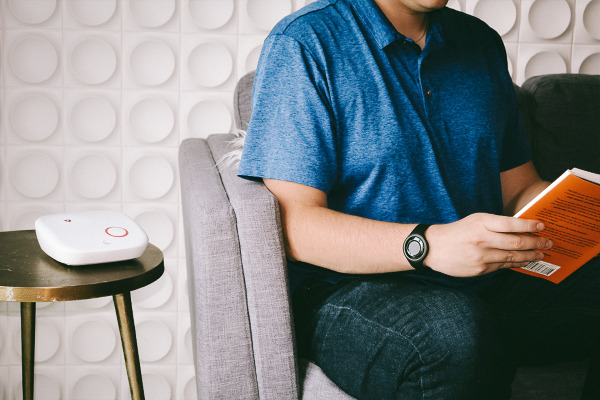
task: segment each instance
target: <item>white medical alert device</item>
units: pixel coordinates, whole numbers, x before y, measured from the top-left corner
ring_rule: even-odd
[[[148,238],[146,233],[138,224],[128,217],[120,213],[112,211],[89,211],[49,215],[38,218],[35,223],[35,231],[40,246],[45,253],[54,259],[62,263],[73,266],[113,262],[127,260],[139,257],[143,254],[148,244]]]

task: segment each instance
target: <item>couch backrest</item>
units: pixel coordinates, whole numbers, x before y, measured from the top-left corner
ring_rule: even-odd
[[[600,173],[600,75],[568,74],[555,74],[533,77],[524,82],[520,89],[524,102],[521,108],[525,120],[527,132],[532,148],[533,161],[541,177],[547,180],[554,180],[567,169],[576,167]]]
[[[238,82],[235,89],[233,102],[234,104],[234,115],[236,129],[246,130],[247,129],[251,114],[251,106],[252,88],[254,80],[255,71],[251,71],[242,77]]]

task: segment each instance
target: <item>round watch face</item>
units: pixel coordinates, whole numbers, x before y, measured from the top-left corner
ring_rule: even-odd
[[[411,237],[407,244],[406,249],[408,256],[412,258],[413,259],[417,259],[423,254],[424,250],[425,247],[423,242],[420,237]]]

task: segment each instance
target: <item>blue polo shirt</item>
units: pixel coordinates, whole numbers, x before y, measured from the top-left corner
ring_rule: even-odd
[[[252,112],[239,171],[240,176],[252,179],[267,178],[294,182],[317,188],[327,193],[329,209],[377,220],[405,223],[449,223],[476,212],[503,214],[500,173],[529,161],[530,156],[516,102],[512,81],[507,70],[506,54],[499,34],[474,17],[446,8],[431,13],[426,45],[423,51],[410,39],[399,33],[372,0],[319,0],[282,20],[265,40],[254,82]],[[304,264],[290,263],[292,286],[307,276],[336,277],[337,273]]]

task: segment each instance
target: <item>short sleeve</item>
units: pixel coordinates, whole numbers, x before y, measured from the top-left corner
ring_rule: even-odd
[[[329,193],[337,178],[337,164],[335,132],[335,122],[330,103],[327,83],[322,69],[310,52],[294,39],[282,34],[275,34],[268,37],[264,44],[255,77],[252,98],[252,113],[247,132],[238,175],[245,178],[267,178],[294,182],[310,186]]]
[[[519,110],[513,88],[511,87],[512,93],[508,119],[509,117],[508,126],[502,144],[502,152],[500,166],[500,171],[506,171],[519,166],[531,160],[531,150],[525,134],[524,125]]]

